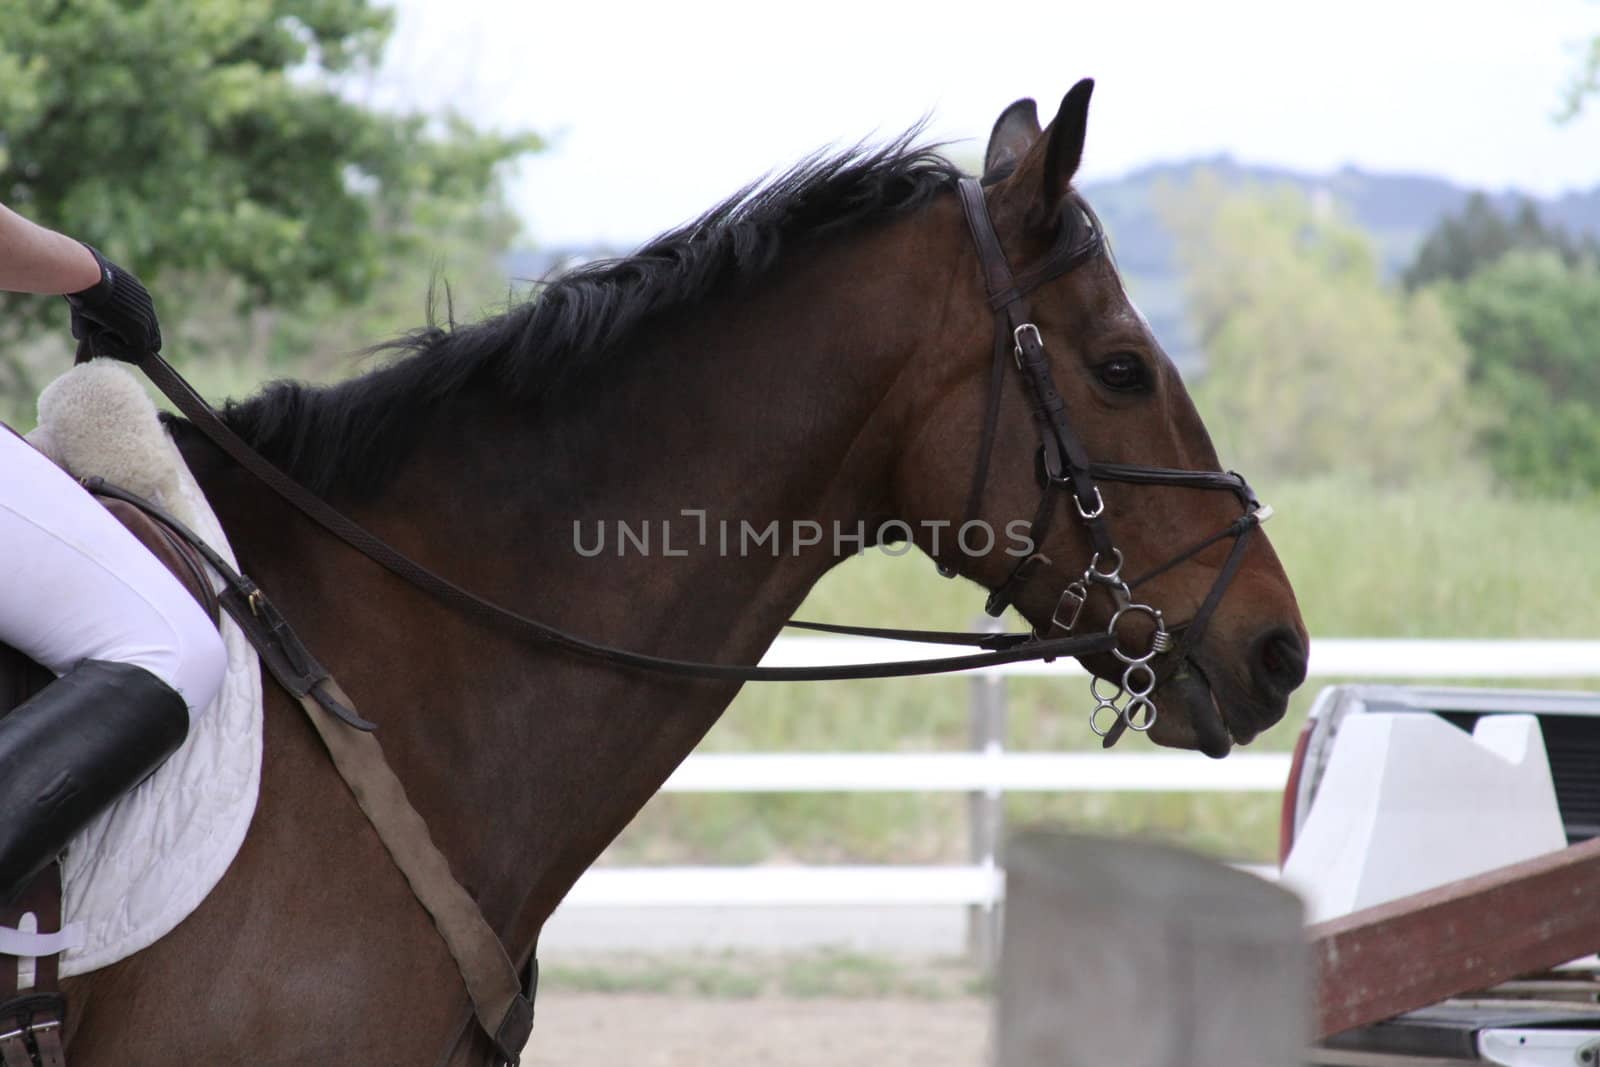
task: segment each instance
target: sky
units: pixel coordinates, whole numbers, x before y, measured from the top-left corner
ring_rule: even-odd
[[[1082,181],[1115,177],[1146,164],[1227,153],[1241,160],[1323,173],[1351,164],[1366,170],[1433,174],[1478,187],[1550,194],[1600,184],[1600,100],[1573,123],[1556,123],[1562,88],[1577,68],[1584,42],[1600,33],[1600,0],[1530,0],[1516,5],[1478,0],[1347,0],[1313,5],[1286,0],[1104,0],[1099,4],[931,0],[911,4],[824,0],[782,5],[684,0],[668,4],[473,0],[395,0],[398,29],[373,93],[386,102],[433,111],[450,106],[483,125],[544,134],[551,148],[518,167],[509,190],[535,244],[551,247],[605,243],[622,249],[690,218],[745,184],[823,147],[892,136],[926,115],[931,139],[960,140],[975,158],[1000,110],[1017,97],[1034,96],[1046,122],[1075,79],[1096,78]]]

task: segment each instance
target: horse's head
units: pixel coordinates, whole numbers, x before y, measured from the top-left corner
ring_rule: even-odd
[[[1084,144],[1090,81],[1069,91],[1053,123],[1041,132],[1032,101],[1019,101],[999,116],[986,154],[983,186],[962,191],[969,228],[938,345],[940,373],[923,379],[914,438],[899,483],[907,516],[946,532],[937,547],[924,528],[917,539],[941,564],[996,590],[991,609],[1013,603],[1042,636],[1114,630],[1120,655],[1105,652],[1083,658],[1101,693],[1148,691],[1159,714],[1149,734],[1157,743],[1220,755],[1279,720],[1306,670],[1307,636],[1291,587],[1259,524],[1266,514],[1237,475],[1223,475],[1214,447],[1177,372],[1125,290],[1093,214],[1071,186]],[[1124,696],[1122,718],[1146,727],[1153,709]],[[993,533],[992,543],[976,526],[962,544],[950,534],[973,519]],[[1098,721],[1115,736],[1123,731],[1106,715]]]

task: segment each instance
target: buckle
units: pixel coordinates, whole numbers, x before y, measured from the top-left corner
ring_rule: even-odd
[[[534,1006],[526,995],[516,995],[513,999],[497,1031],[490,1036],[496,1052],[506,1064],[517,1065],[531,1036],[534,1019]]]
[[[1075,506],[1080,517],[1084,521],[1090,521],[1100,517],[1105,512],[1105,504],[1099,486],[1094,486],[1094,508],[1087,511],[1081,499],[1075,493],[1073,497]]]
[[[1025,322],[1015,328],[1013,332],[1014,348],[1014,360],[1019,370],[1023,370],[1023,364],[1022,360],[1024,349],[1023,335],[1024,331],[1031,331],[1033,343],[1037,348],[1043,349],[1042,337],[1035,323]]]
[[[28,1043],[32,1035],[61,1029],[67,1014],[66,996],[58,992],[30,992],[0,1001],[0,1044],[18,1041]]]
[[[1073,632],[1083,612],[1088,596],[1087,588],[1081,580],[1075,580],[1067,585],[1063,590],[1052,613],[1051,623],[1053,628],[1058,628],[1068,634]],[[1064,620],[1062,616],[1064,608],[1071,611]]]

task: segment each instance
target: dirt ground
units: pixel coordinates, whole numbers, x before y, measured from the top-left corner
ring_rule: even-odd
[[[987,1062],[990,1001],[976,996],[934,999],[758,996],[751,998],[720,999],[664,994],[553,991],[539,994],[536,1030],[523,1063],[532,1067],[728,1067],[976,1067]]]

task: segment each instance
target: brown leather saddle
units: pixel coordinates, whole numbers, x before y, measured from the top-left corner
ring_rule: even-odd
[[[0,1067],[65,1067],[62,1035],[66,1006],[59,992],[59,956],[36,957],[33,985],[25,991],[19,989],[19,970],[17,958],[0,955]],[[216,622],[220,621],[220,605],[199,553],[160,518],[120,499],[95,493],[96,499],[163,563]],[[16,928],[26,914],[34,914],[39,932],[51,933],[60,929],[62,920],[60,868],[52,863],[11,904],[0,906],[0,926]],[[12,647],[0,643],[0,718],[53,681],[55,675]]]

